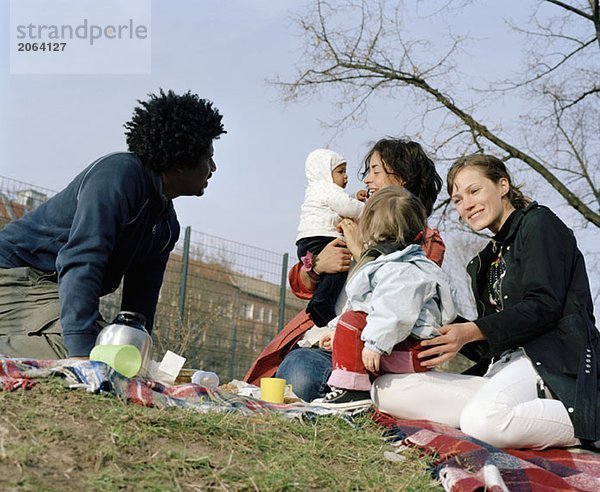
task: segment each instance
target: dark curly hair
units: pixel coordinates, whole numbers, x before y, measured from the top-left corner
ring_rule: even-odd
[[[404,181],[404,187],[419,198],[425,207],[427,216],[431,215],[434,204],[442,187],[443,182],[436,170],[434,162],[428,157],[419,143],[406,139],[398,139],[389,137],[382,139],[375,143],[365,158],[361,178],[364,179],[370,170],[370,160],[374,153],[378,153],[388,174],[392,174]]]
[[[189,91],[179,96],[170,90],[165,94],[161,88],[158,95],[150,94],[147,101],[138,100],[139,105],[135,108],[131,121],[125,123],[127,144],[130,151],[138,155],[144,165],[159,173],[177,166],[189,168],[197,165],[199,160],[207,153],[213,140],[226,132],[221,122],[222,116],[209,100],[202,99]]]

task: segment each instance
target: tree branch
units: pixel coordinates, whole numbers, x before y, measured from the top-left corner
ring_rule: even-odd
[[[574,7],[563,2],[558,0],[545,0],[546,2],[554,4],[585,18],[593,22],[594,22],[594,16],[587,13]]]
[[[552,172],[536,159],[512,145],[491,131],[483,124],[457,106],[449,97],[427,83],[424,79],[405,73],[395,71],[389,67],[384,69],[364,64],[341,62],[338,67],[345,69],[358,72],[358,75],[346,78],[322,81],[321,83],[332,83],[343,80],[377,78],[382,86],[387,81],[398,81],[410,86],[419,88],[433,97],[462,121],[474,132],[480,135],[507,153],[512,157],[520,160],[525,163],[544,178],[567,202],[588,220],[600,228],[600,215],[592,210],[576,195],[563,184]],[[368,72],[362,75],[361,72]]]
[[[451,146],[464,145],[463,151],[476,147],[478,151],[499,153],[505,160],[516,159],[537,173],[583,217],[600,228],[600,216],[591,195],[598,201],[598,188],[595,182],[598,148],[598,139],[587,142],[580,130],[585,123],[596,130],[594,98],[599,92],[594,64],[589,69],[580,53],[594,43],[594,39],[580,40],[564,30],[569,14],[565,13],[559,25],[551,23],[538,29],[548,38],[556,50],[546,50],[534,61],[542,72],[515,86],[522,87],[532,83],[532,94],[541,95],[546,106],[535,107],[524,116],[538,129],[550,131],[540,150],[529,142],[529,135],[539,141],[544,135],[527,130],[522,133],[523,145],[513,138],[507,138],[501,128],[489,127],[475,113],[476,104],[465,104],[453,98],[455,90],[444,87],[455,87],[453,57],[461,41],[457,37],[447,52],[435,58],[430,57],[432,50],[427,40],[407,40],[400,24],[404,17],[394,18],[381,2],[370,10],[371,3],[350,0],[342,7],[334,8],[324,0],[317,0],[317,17],[313,21],[302,23],[311,50],[307,50],[309,69],[302,71],[293,83],[283,84],[291,98],[298,98],[301,93],[330,86],[338,90],[339,106],[351,110],[334,124],[342,126],[362,113],[373,95],[407,89],[417,96],[421,95],[426,102],[419,110],[423,129],[428,121],[435,121],[443,135],[442,147],[452,141]],[[572,7],[559,0],[544,0],[585,20],[591,20],[597,26],[599,0],[589,0],[593,14]],[[335,15],[341,16],[345,26],[350,18],[360,22],[361,26],[328,31],[335,23]],[[442,118],[431,114],[437,105],[445,110]],[[570,177],[577,177],[576,187],[569,186]],[[547,57],[553,58],[558,53],[561,58],[545,64]],[[542,87],[535,83],[545,76],[547,81]],[[548,144],[557,145],[554,153],[548,148]],[[580,111],[565,111],[576,106]],[[420,55],[428,62],[419,63]],[[547,107],[548,101],[554,101],[554,106]]]
[[[569,103],[565,105],[561,105],[561,112],[563,112],[573,106],[577,104],[584,99],[589,96],[593,94],[600,93],[600,86],[596,86],[585,92],[578,97]]]
[[[547,69],[527,80],[518,83],[511,86],[510,89],[515,89],[532,83],[544,77],[553,72],[559,68],[571,58],[584,49],[594,43],[597,39],[594,37],[582,44],[576,49],[565,55],[561,55],[564,57],[561,60],[552,66],[547,67]]]

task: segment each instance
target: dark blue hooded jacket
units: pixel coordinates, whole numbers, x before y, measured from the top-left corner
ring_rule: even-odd
[[[163,196],[160,176],[142,164],[138,157],[131,153],[113,153],[98,159],[74,179],[65,189],[19,220],[10,223],[0,231],[0,268],[11,268],[29,266],[44,271],[57,273],[64,341],[71,357],[88,355],[95,342],[99,312],[99,298],[116,290],[123,279],[122,309],[139,312],[147,317],[147,328],[151,331],[160,288],[169,254],[178,239],[180,229],[172,203]]]

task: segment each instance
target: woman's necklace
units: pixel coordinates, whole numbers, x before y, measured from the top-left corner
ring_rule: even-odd
[[[501,251],[500,250],[495,260],[491,263],[488,275],[488,289],[489,301],[494,310],[499,311],[502,309],[501,296],[501,282],[505,272],[505,264],[502,258]]]

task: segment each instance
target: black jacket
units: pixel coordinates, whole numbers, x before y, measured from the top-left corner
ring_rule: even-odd
[[[567,409],[574,425],[576,437],[584,441],[600,440],[600,394],[598,390],[600,345],[600,334],[595,327],[591,294],[583,257],[572,232],[551,210],[534,202],[526,208],[516,211],[496,237],[468,264],[467,271],[471,278],[479,319],[475,322],[486,337],[489,350],[488,356],[497,356],[506,350],[522,347],[546,385],[557,398],[561,400]],[[496,257],[499,250],[507,268],[501,282],[502,311],[484,316],[484,307],[481,297],[482,283],[486,281],[491,261]]]

